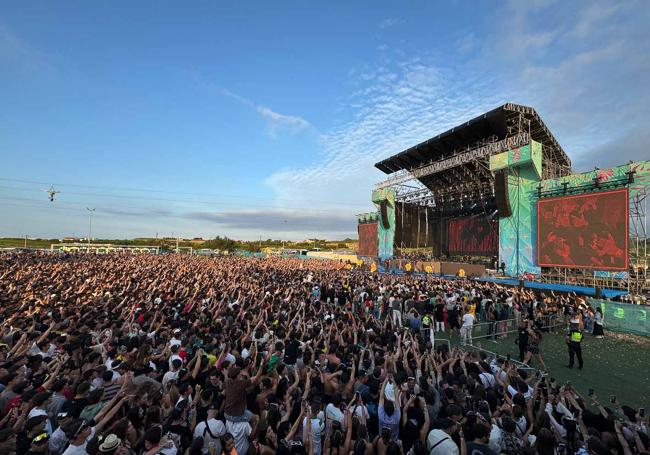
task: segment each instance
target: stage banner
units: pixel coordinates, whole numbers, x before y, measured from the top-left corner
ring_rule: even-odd
[[[372,191],[372,200],[380,211],[385,211],[385,213],[379,213],[378,246],[378,256],[383,260],[393,257],[393,249],[395,237],[395,205],[396,193],[394,189],[388,188],[383,188]],[[387,222],[386,226],[383,221]]]
[[[541,274],[541,270],[537,263],[537,225],[536,194],[539,178],[530,157],[530,145],[518,148],[528,150],[526,165],[518,165],[511,168],[508,174],[508,195],[512,210],[512,216],[499,218],[499,260],[506,262],[506,274],[510,276],[520,276],[526,273],[536,275]],[[512,157],[517,155],[513,149],[507,152]]]
[[[648,319],[650,307],[641,305],[588,298],[587,302],[594,310],[598,307],[602,308],[604,317],[604,328],[608,330],[650,337],[650,320]]]
[[[568,176],[555,179],[549,179],[541,181],[542,191],[555,190],[563,189],[563,183],[567,182],[570,188],[587,184],[593,184],[595,178],[600,182],[605,183],[611,180],[615,180],[627,178],[628,172],[633,172],[634,181],[628,187],[630,200],[640,193],[650,187],[650,161],[642,161],[640,162],[634,162],[619,166],[603,169],[596,169],[585,173],[573,174]]]
[[[611,279],[627,279],[628,277],[628,272],[618,271],[595,270],[594,273],[594,277],[598,278]]]
[[[511,149],[505,152],[490,156],[489,161],[489,167],[492,172],[510,167],[510,168],[532,164],[532,168],[537,175],[538,180],[542,177],[542,168],[541,163],[542,157],[541,148],[541,144],[531,140],[531,143],[520,147]]]

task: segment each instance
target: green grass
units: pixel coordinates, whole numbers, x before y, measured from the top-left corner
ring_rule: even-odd
[[[549,373],[549,377],[555,378],[561,385],[569,381],[586,398],[589,387],[593,389],[602,404],[609,402],[610,395],[615,395],[620,403],[635,408],[643,407],[649,410],[650,406],[650,338],[606,332],[604,339],[597,339],[587,333],[582,343],[584,366],[583,370],[577,370],[577,362],[573,369],[568,369],[568,352],[563,334],[545,334],[541,347],[541,353]],[[519,351],[515,341],[515,336],[511,336],[494,342],[483,339],[473,341],[475,345],[504,356],[510,354],[513,359],[518,359]],[[541,368],[533,359],[531,366]],[[457,339],[452,337],[452,346],[457,343]]]

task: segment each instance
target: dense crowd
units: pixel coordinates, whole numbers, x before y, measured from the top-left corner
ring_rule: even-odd
[[[454,330],[469,344],[474,323],[515,319],[519,322],[523,361],[542,363],[539,347],[542,337],[540,321],[546,314],[557,314],[587,328],[596,319],[576,296],[537,295],[530,291],[467,280],[450,281],[428,276],[393,276],[346,270],[338,262],[274,258],[205,258],[170,255],[153,256],[5,254],[0,255],[0,454],[115,454],[216,455],[273,454],[354,455],[373,454],[619,454],[648,453],[648,421],[643,412],[614,402],[601,405],[595,396],[584,397],[570,386],[551,382],[548,376],[532,374],[513,361],[436,343],[436,332]]]

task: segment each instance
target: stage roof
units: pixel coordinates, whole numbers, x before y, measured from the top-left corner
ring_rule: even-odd
[[[571,161],[558,142],[537,113],[534,108],[517,104],[507,103],[473,119],[375,164],[377,168],[387,174],[403,170],[411,170],[427,164],[448,158],[484,143],[502,140],[513,135],[513,130],[522,129],[521,120],[524,119],[525,127],[529,127],[530,137],[543,145],[543,167],[546,178],[571,174]]]

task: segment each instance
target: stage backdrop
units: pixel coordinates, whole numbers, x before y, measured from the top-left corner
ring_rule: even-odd
[[[498,221],[491,221],[484,218],[461,218],[449,221],[449,242],[448,246],[450,254],[456,253],[469,254],[494,255],[498,253]]]
[[[358,256],[367,257],[377,257],[378,253],[378,222],[369,222],[371,223],[358,224],[359,245],[358,250]]]
[[[617,190],[545,199],[540,199],[537,206],[538,216],[538,263],[542,266],[558,266],[570,268],[593,268],[601,270],[627,270],[628,248],[628,189]]]

